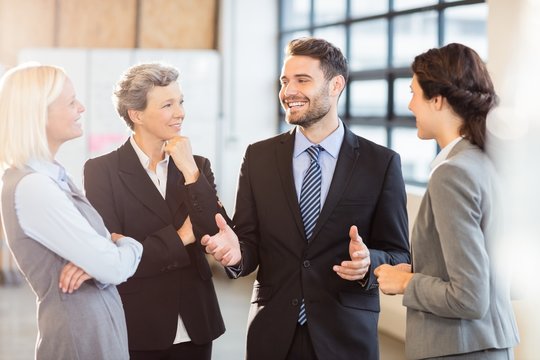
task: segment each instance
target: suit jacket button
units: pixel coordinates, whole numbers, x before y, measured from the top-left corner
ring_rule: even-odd
[[[303,265],[305,268],[309,268],[311,265],[309,260],[304,260]]]
[[[292,299],[291,303],[293,306],[297,306],[299,302],[298,299],[294,298],[296,299]]]

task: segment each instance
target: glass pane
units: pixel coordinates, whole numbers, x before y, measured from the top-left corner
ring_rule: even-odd
[[[310,26],[310,0],[282,0],[281,5],[283,26],[283,30],[287,30],[297,28],[304,28]]]
[[[314,0],[314,21],[316,25],[326,24],[335,22],[344,21],[346,17],[346,0]]]
[[[444,11],[445,26],[444,31],[445,35],[444,44],[456,42],[466,45],[474,49],[480,55],[482,59],[486,60],[488,52],[487,27],[488,5],[485,3],[466,6],[461,6],[449,8]]]
[[[350,92],[351,90],[350,100],[351,104],[350,111],[351,116],[385,116],[387,111],[387,100],[388,86],[386,80],[372,80],[368,81],[355,81],[350,84]]]
[[[412,112],[407,108],[411,98],[411,92],[410,85],[413,78],[399,78],[394,81],[394,114],[397,116],[412,116]]]
[[[375,1],[371,0],[355,0],[351,2],[351,15],[354,19],[354,17],[360,17],[374,15],[388,12],[388,0],[379,0]]]
[[[375,20],[355,23],[351,25],[351,40],[350,44],[351,48],[349,60],[351,70],[379,69],[387,67],[388,49],[388,23],[387,19],[379,19]]]
[[[437,46],[438,45],[437,34],[437,12],[433,11],[429,11],[396,17],[394,23],[394,55],[393,64],[395,67],[410,66],[415,56]]]
[[[349,129],[356,134],[367,139],[376,143],[383,146],[388,146],[386,128],[382,127],[359,125],[349,125]]]
[[[438,3],[438,0],[394,0],[394,10],[398,11],[408,9],[416,8],[420,7],[433,5]]]
[[[421,182],[427,182],[429,174],[431,170],[430,165],[432,160],[435,158],[437,149],[435,140],[420,140],[417,136],[417,130],[414,128],[394,128],[392,131],[392,148],[400,154],[401,158],[403,175],[405,180],[411,180]]]
[[[340,25],[341,26],[336,26],[320,28],[314,30],[314,37],[322,38],[330,42],[334,45],[341,49],[342,53],[345,55],[347,54],[346,43],[346,35],[344,26]]]
[[[345,88],[341,94],[338,103],[338,115],[343,118],[345,115],[346,105],[346,101],[345,101],[347,94],[347,88]]]

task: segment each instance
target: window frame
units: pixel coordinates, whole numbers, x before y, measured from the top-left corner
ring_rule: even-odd
[[[335,26],[345,26],[345,40],[346,48],[344,54],[347,58],[351,59],[351,25],[374,20],[385,19],[387,23],[387,55],[385,68],[365,70],[350,70],[349,79],[340,102],[344,102],[344,112],[339,116],[347,126],[370,126],[384,128],[387,140],[385,146],[392,149],[393,141],[392,136],[394,128],[415,128],[415,119],[412,114],[404,116],[395,114],[394,87],[394,81],[398,79],[407,79],[413,77],[409,66],[403,67],[396,67],[392,66],[394,42],[393,34],[394,18],[424,12],[437,12],[437,47],[444,46],[446,20],[444,15],[445,9],[486,3],[486,0],[466,0],[450,1],[440,0],[435,4],[394,11],[394,0],[388,0],[388,12],[367,16],[355,17],[351,15],[351,0],[346,0],[346,11],[345,16],[342,20],[319,25],[315,24],[315,0],[309,0],[309,27],[296,27],[285,29],[283,24],[285,5],[289,0],[279,0],[278,11],[278,75],[281,71],[281,65],[283,61],[283,48],[285,44],[284,40],[297,33],[305,33],[312,36],[315,30]],[[386,114],[382,116],[351,116],[351,96],[350,85],[358,80],[384,80],[387,84],[387,95]],[[288,128],[288,124],[285,124],[283,111],[279,105],[277,127],[280,132]],[[405,182],[410,185],[425,186],[428,180],[420,181],[405,177]],[[435,147],[433,157],[439,152],[439,147]]]

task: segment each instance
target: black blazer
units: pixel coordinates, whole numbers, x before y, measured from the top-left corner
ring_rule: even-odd
[[[169,162],[166,196],[164,200],[142,166],[129,140],[123,146],[109,154],[86,161],[84,172],[86,196],[102,216],[109,231],[123,234],[142,242],[144,250],[137,272],[126,282],[118,286],[126,316],[130,350],[160,350],[171,346],[176,335],[178,314],[180,314],[190,337],[194,343],[201,344],[209,342],[221,335],[225,330],[212,280],[212,274],[203,249],[199,242],[184,247],[176,231],[189,215],[194,228],[195,237],[199,240],[203,234],[213,234],[218,231],[214,217],[216,212],[225,213],[217,199],[213,174],[208,160],[199,156],[194,157],[200,171],[198,182],[186,186],[182,175],[171,158]]]
[[[247,358],[255,360],[277,360],[285,358],[296,328],[301,298],[305,299],[309,331],[317,357],[321,359],[378,359],[378,344],[377,329],[379,306],[378,288],[372,270],[384,263],[395,264],[409,261],[408,230],[406,198],[399,157],[397,153],[360,137],[346,130],[328,195],[311,238],[306,240],[293,178],[292,157],[294,142],[294,131],[248,146],[240,174],[235,215],[233,221],[241,242],[242,258],[241,277],[251,273],[258,267],[257,280],[254,285],[247,340]],[[351,225],[356,225],[371,254],[371,266],[367,285],[341,279],[332,269],[333,265],[349,259],[349,230]]]

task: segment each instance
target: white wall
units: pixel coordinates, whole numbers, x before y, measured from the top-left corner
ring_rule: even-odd
[[[223,60],[223,81],[222,90],[223,111],[220,124],[221,142],[219,146],[220,162],[217,169],[218,189],[221,199],[229,213],[233,213],[234,201],[239,170],[244,153],[248,144],[277,134],[278,89],[277,54],[277,2],[272,0],[222,0],[220,12],[220,50]]]

